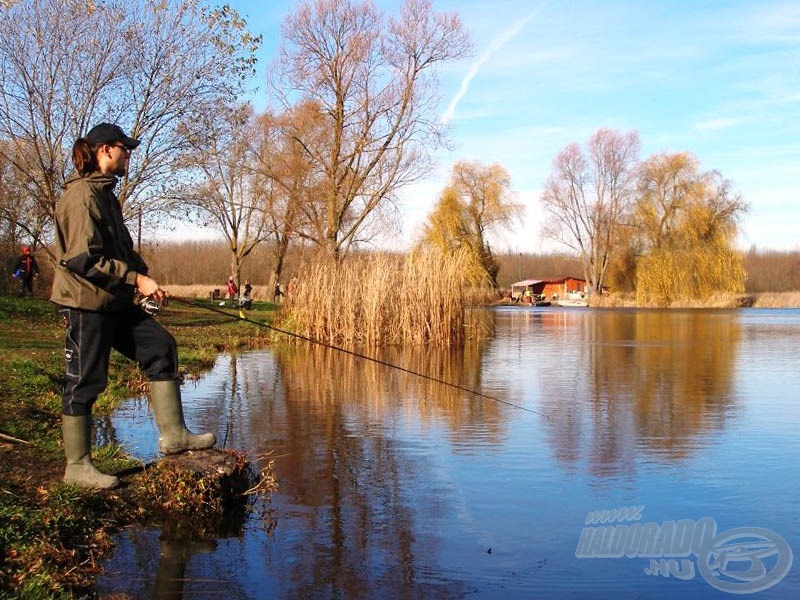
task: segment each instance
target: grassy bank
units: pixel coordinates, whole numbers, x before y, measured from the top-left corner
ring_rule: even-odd
[[[63,384],[63,328],[53,305],[46,300],[0,297],[0,482],[0,598],[65,598],[82,596],[95,577],[99,560],[113,545],[113,535],[117,528],[137,519],[134,484],[105,494],[84,492],[61,482],[64,466],[60,432],[61,391]],[[203,307],[222,309],[209,301],[198,300],[193,307],[173,301],[158,319],[178,340],[182,376],[195,378],[212,365],[218,352],[267,344],[270,330],[239,320],[236,315],[221,315]],[[95,406],[95,415],[110,411],[120,400],[143,392],[145,382],[133,365],[116,353],[112,353],[109,386]],[[104,447],[94,454],[100,469],[116,472],[135,465],[118,447]],[[256,303],[247,316],[255,321],[268,322],[274,314],[272,304]]]

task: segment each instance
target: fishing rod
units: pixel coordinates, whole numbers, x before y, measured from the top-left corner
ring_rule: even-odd
[[[297,333],[288,331],[263,322],[248,318],[240,308],[238,316],[220,308],[198,303],[191,299],[167,294],[167,298],[192,307],[200,308],[229,317],[235,317],[241,320],[276,332],[285,335],[299,339],[334,350],[365,360],[391,368],[431,381],[454,388],[472,395],[497,402],[521,410],[544,417],[549,420],[549,416],[540,412],[506,400],[482,393],[476,390],[397,365],[386,361],[331,344]]]

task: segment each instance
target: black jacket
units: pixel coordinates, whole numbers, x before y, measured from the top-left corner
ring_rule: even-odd
[[[39,274],[39,268],[36,260],[32,254],[22,254],[19,258],[13,272],[18,276],[25,279],[30,278],[38,274]]]

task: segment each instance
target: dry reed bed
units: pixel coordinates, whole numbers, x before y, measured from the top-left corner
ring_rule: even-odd
[[[800,291],[792,291],[794,292],[763,293],[755,295],[755,301],[753,306],[759,308],[800,308]]]
[[[299,333],[330,344],[353,346],[358,345],[376,346],[401,343],[450,345],[462,342],[464,338],[465,302],[464,256],[445,255],[431,250],[424,250],[401,257],[390,255],[374,255],[363,257],[351,257],[346,260],[318,262],[310,265],[300,274],[296,289],[285,305],[281,321]]]
[[[669,308],[740,308],[744,307],[765,308],[800,308],[800,291],[794,292],[783,292],[752,294],[735,294],[726,292],[713,294],[706,298],[700,299],[681,298],[672,302]],[[617,307],[640,307],[633,293],[613,293],[600,297],[594,296],[590,298],[590,306],[606,308]]]

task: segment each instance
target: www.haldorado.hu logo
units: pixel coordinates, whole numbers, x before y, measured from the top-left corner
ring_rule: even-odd
[[[697,570],[709,584],[723,591],[738,594],[752,593],[764,590],[780,582],[790,570],[793,559],[791,548],[781,536],[767,529],[752,527],[735,528],[717,535],[717,525],[713,518],[705,517],[696,521],[689,519],[674,521],[640,523],[644,506],[592,512],[588,514],[575,554],[579,558],[650,558],[650,565],[644,569],[645,574],[690,580],[695,577],[695,564],[687,557],[691,554],[697,557]]]

